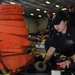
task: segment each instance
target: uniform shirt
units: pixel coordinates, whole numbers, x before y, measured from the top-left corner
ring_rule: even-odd
[[[56,48],[56,52],[58,52],[67,56],[70,56],[74,54],[75,52],[75,28],[71,26],[68,25],[67,30],[65,34],[60,33],[62,32],[55,31],[52,38],[51,46],[55,48]]]

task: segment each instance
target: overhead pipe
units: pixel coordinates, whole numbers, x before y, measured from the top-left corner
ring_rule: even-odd
[[[39,8],[43,10],[47,10],[47,11],[51,9],[49,8],[47,8],[43,6],[34,4],[35,3],[24,1],[26,0],[21,0],[15,1],[11,0],[11,1],[6,0],[1,3],[8,3],[13,2],[24,7],[25,8],[26,8],[25,5],[31,6],[32,8],[37,7],[35,8]]]
[[[33,8],[34,7],[39,8],[45,10],[50,10],[50,8],[46,8],[46,7],[39,5],[41,4],[37,5],[30,2],[28,2],[24,0],[19,0],[17,1],[21,2],[21,3],[24,8],[24,5],[28,5],[32,7]]]

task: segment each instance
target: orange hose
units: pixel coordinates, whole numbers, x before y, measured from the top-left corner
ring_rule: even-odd
[[[4,41],[0,41],[0,49],[5,48],[13,47],[15,45],[12,43]]]
[[[25,38],[14,35],[12,35],[0,33],[0,40],[6,41],[11,43],[23,46],[29,46],[30,44],[30,42],[26,39]]]
[[[30,45],[30,43],[28,39],[28,29],[26,27],[26,22],[25,22],[23,17],[22,14],[24,10],[24,8],[18,5],[8,4],[4,4],[6,5],[1,5],[0,8],[0,52],[1,56],[0,58],[3,60],[0,63],[0,70],[5,67],[4,66],[5,65],[9,70],[14,70],[19,69],[19,68],[24,66],[26,67],[32,63],[34,62],[34,53],[30,54],[26,54],[26,51],[27,49]],[[2,62],[4,63],[4,65],[3,64],[2,66]]]
[[[14,21],[4,20],[6,21],[2,20],[4,21],[0,20],[0,25],[4,25],[13,26],[19,26],[17,27],[21,26],[26,27],[26,22],[24,21]]]
[[[18,54],[20,55],[15,55],[11,56],[13,55],[4,57],[2,59],[7,68],[11,70],[20,68],[21,67],[26,66],[32,63],[34,56],[33,54],[29,55],[25,54]]]
[[[21,53],[25,52],[26,49],[25,48],[21,49],[23,48],[16,49],[18,48],[13,49],[12,47],[12,49],[10,48],[5,49],[7,48],[3,49],[0,50],[2,52],[8,53],[6,52],[11,53],[9,52],[14,53]]]
[[[24,10],[24,8],[20,6],[15,4],[16,5],[12,4],[4,4],[0,6],[0,12],[9,10],[9,11],[11,10],[18,11],[16,10],[21,11],[23,12]]]
[[[12,56],[21,54],[23,53],[17,53],[11,52],[13,53],[9,52],[10,53],[6,52],[1,52],[1,56],[4,57],[5,57],[9,56],[7,57]],[[24,51],[23,54],[25,53]]]
[[[24,19],[25,18],[20,15],[2,15],[1,13],[0,18],[0,20],[18,20],[23,21]]]
[[[9,15],[7,14],[12,15],[21,15],[22,17],[23,12],[22,11],[18,11],[17,9],[17,11],[11,10],[9,11],[8,10],[0,12],[1,15]]]
[[[27,35],[28,37],[28,29],[24,27],[22,27],[10,26],[0,25],[0,32],[4,33],[8,33],[18,35]]]
[[[0,70],[4,68],[5,67],[1,64],[3,63],[0,63]]]
[[[0,49],[9,48],[15,48],[13,49],[18,48],[24,48],[22,47],[26,48],[29,46],[23,46],[15,44],[8,42],[4,41],[0,41]]]

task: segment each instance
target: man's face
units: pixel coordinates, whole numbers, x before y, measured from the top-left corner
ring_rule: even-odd
[[[59,24],[55,25],[54,26],[55,29],[59,32],[63,32],[66,26],[66,21],[64,21],[62,20]]]

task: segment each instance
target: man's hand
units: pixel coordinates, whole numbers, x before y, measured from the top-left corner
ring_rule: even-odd
[[[61,68],[65,69],[66,67],[69,68],[69,66],[71,63],[71,61],[67,60],[64,61],[56,64],[59,65],[60,65]]]
[[[75,63],[75,54],[71,56],[72,59]]]
[[[47,61],[51,58],[55,51],[55,48],[54,47],[50,47],[47,52],[46,54],[46,58],[45,56],[43,63],[47,63]]]

